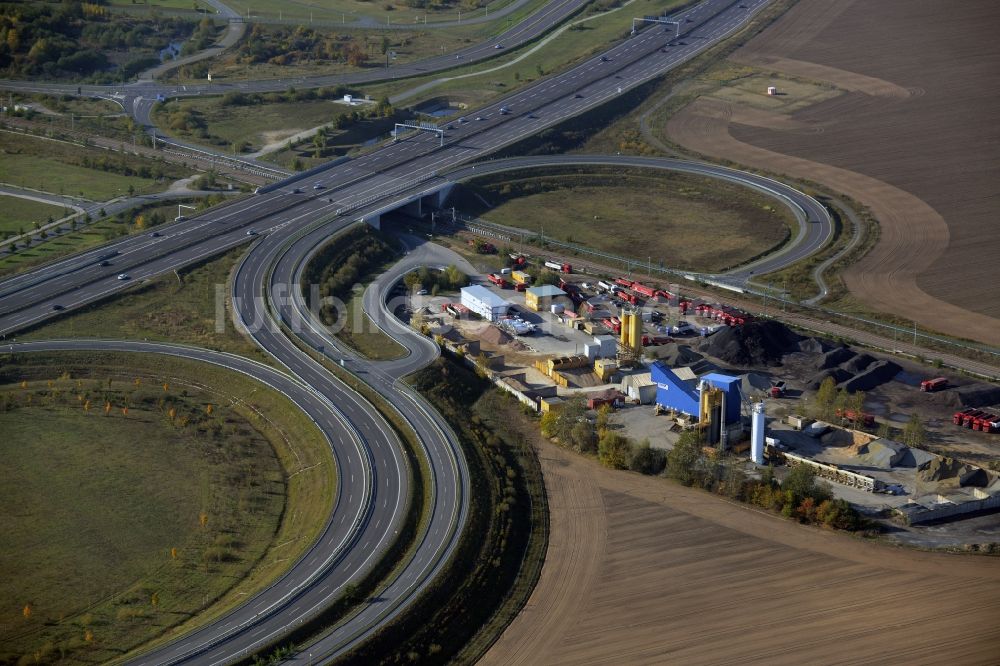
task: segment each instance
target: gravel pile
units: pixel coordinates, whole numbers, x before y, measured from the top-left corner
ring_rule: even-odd
[[[799,343],[804,339],[777,321],[753,321],[739,327],[726,327],[708,338],[698,349],[703,352],[734,366],[779,366],[784,355],[800,351]]]
[[[866,370],[850,379],[841,382],[840,387],[852,393],[858,391],[869,391],[893,379],[902,369],[899,365],[891,361],[883,360],[870,364]]]

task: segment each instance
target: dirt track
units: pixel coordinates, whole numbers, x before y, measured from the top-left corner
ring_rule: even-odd
[[[921,0],[885,0],[875,3],[852,0],[801,0],[793,9],[734,55],[734,60],[784,74],[832,83],[848,92],[836,98],[773,120],[763,119],[758,112],[702,97],[673,117],[666,128],[672,139],[692,150],[826,184],[868,205],[882,223],[882,237],[876,249],[843,276],[852,293],[875,308],[912,318],[936,330],[1000,346],[1000,299],[994,287],[1000,282],[1000,234],[995,233],[995,203],[1000,194],[1000,161],[995,154],[1000,141],[1000,98],[994,85],[1000,66],[1000,47],[994,29],[1000,19],[1000,4],[984,0],[969,0],[958,13],[944,3]]]
[[[523,611],[484,658],[483,664],[800,663],[995,663],[1000,650],[1000,563],[996,558],[934,554],[896,550],[778,519],[660,479],[609,470],[548,443],[540,451],[551,510],[550,547],[538,586]]]

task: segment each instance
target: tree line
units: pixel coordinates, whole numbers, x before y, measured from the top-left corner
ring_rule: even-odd
[[[601,464],[612,469],[629,470],[650,475],[664,475],[685,486],[701,488],[706,491],[772,511],[805,523],[821,524],[833,528],[854,531],[873,527],[846,500],[834,499],[829,485],[817,479],[813,470],[804,464],[791,468],[783,482],[776,481],[773,468],[767,468],[759,479],[746,474],[746,460],[720,454],[704,447],[700,432],[693,430],[684,432],[669,453],[652,447],[648,440],[636,442],[616,431],[609,423],[611,407],[606,405],[599,408],[594,419],[590,418],[585,404],[581,398],[575,398],[542,415],[539,424],[543,435],[584,454],[595,455]]]

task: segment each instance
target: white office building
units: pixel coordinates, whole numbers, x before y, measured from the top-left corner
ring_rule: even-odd
[[[461,288],[461,304],[473,312],[492,322],[500,319],[507,314],[510,303],[485,287],[480,285]]]

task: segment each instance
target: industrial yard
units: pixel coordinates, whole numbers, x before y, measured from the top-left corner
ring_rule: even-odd
[[[744,459],[750,476],[771,464],[780,480],[795,465],[805,464],[829,484],[834,496],[846,500],[901,542],[920,542],[922,525],[955,522],[1000,507],[997,447],[1000,442],[1000,388],[899,357],[857,350],[838,342],[795,332],[778,322],[722,303],[687,297],[677,285],[663,285],[630,277],[586,274],[553,256],[512,253],[498,258],[506,267],[472,277],[473,284],[453,296],[415,297],[421,325],[442,344],[475,362],[499,386],[536,413],[557,411],[570,400],[583,400],[590,411],[610,405],[612,428],[634,441],[669,451],[684,431],[698,429],[707,448]],[[837,391],[844,406],[830,409],[826,419],[808,418],[825,381]],[[959,525],[937,532],[937,543],[958,545],[975,536]],[[904,445],[912,415],[920,420],[920,442]],[[471,240],[465,246],[497,257],[499,251],[490,244]],[[759,437],[751,427],[755,403],[760,405]],[[1000,516],[985,522],[1000,529]]]

